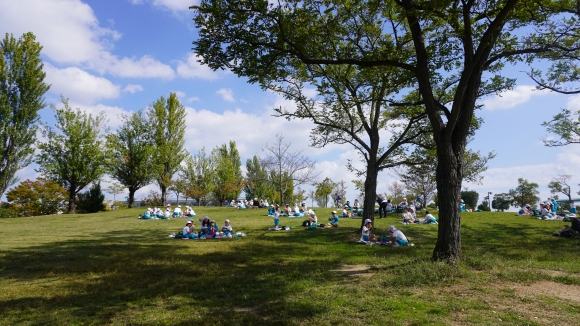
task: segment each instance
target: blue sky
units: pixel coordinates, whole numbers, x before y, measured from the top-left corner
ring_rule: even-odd
[[[329,177],[335,181],[346,180],[349,188],[346,196],[352,199],[357,195],[349,180],[357,178],[345,168],[346,160],[357,156],[349,146],[333,145],[321,150],[308,147],[308,136],[313,125],[307,121],[292,121],[271,117],[274,107],[294,105],[275,94],[265,92],[230,73],[222,71],[214,72],[196,62],[196,56],[191,50],[191,42],[198,36],[191,20],[193,12],[187,9],[197,0],[2,0],[0,4],[0,32],[13,34],[17,37],[28,31],[33,32],[44,47],[43,56],[48,82],[53,85],[47,96],[47,103],[58,103],[60,94],[70,99],[70,105],[92,112],[106,111],[112,129],[119,126],[119,114],[146,108],[150,103],[172,91],[177,93],[187,110],[187,149],[193,153],[204,147],[207,151],[230,140],[236,140],[244,165],[246,159],[256,154],[262,155],[262,148],[280,132],[295,150],[302,150],[318,162],[322,178]],[[480,200],[489,191],[494,193],[505,192],[517,186],[517,178],[522,177],[539,184],[542,198],[550,196],[546,185],[558,174],[573,174],[574,193],[580,189],[580,175],[576,170],[580,162],[580,146],[547,149],[540,140],[547,135],[540,123],[548,120],[562,108],[580,109],[580,97],[559,95],[536,90],[523,71],[528,70],[525,66],[508,68],[504,74],[518,78],[518,85],[514,90],[482,99],[483,109],[476,113],[485,120],[469,147],[483,152],[496,151],[497,157],[490,162],[482,185],[463,185],[480,193]],[[378,192],[386,192],[388,183],[396,179],[386,171],[379,175]],[[17,172],[21,179],[36,178],[35,165]],[[52,112],[47,108],[40,113],[45,121],[52,121]],[[138,198],[157,188],[152,185],[136,193]]]

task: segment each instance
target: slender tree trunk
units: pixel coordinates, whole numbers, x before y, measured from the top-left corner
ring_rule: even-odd
[[[162,205],[164,208],[167,204],[167,200],[166,198],[167,192],[166,187],[162,185],[160,185],[161,195],[162,201]]]
[[[461,186],[463,177],[462,173],[463,153],[454,152],[452,146],[449,142],[442,142],[442,146],[437,146],[438,164],[436,172],[439,210],[438,239],[432,257],[433,260],[454,262],[461,258],[462,254],[461,249],[461,222],[460,199]]]
[[[137,189],[133,188],[134,187],[129,187],[128,190],[129,190],[128,203],[128,208],[133,208],[134,202],[134,196]]]

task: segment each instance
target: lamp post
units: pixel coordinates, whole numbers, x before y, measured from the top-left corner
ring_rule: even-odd
[[[488,207],[491,212],[491,198],[492,192],[488,192],[488,197],[487,195],[488,201]]]

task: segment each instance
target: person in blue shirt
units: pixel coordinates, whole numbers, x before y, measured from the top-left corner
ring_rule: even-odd
[[[332,211],[332,216],[328,219],[333,227],[338,227],[339,225],[339,218],[336,211]]]
[[[460,201],[460,209],[462,212],[466,211],[466,207],[464,203],[464,201],[462,198]]]
[[[574,201],[571,201],[570,204],[570,211],[569,209],[570,214],[576,214],[576,207]]]
[[[552,202],[552,206],[551,208],[553,217],[554,216],[558,215],[557,214],[558,202],[553,198],[551,198]]]
[[[269,209],[268,210],[268,216],[273,217],[275,215],[276,211],[276,209],[274,205],[271,205]]]

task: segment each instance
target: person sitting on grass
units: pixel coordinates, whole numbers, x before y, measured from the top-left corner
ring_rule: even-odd
[[[464,201],[462,198],[460,201],[460,211],[463,212],[467,210],[466,205],[465,207]]]
[[[412,215],[410,212],[409,208],[405,208],[404,207],[402,216],[403,218],[403,223],[415,223],[416,221],[416,220]]]
[[[302,212],[306,212],[308,211],[307,207],[306,202],[302,202],[301,205],[301,209],[304,211]]]
[[[174,209],[173,216],[174,217],[180,217],[182,216],[181,205],[179,205]]]
[[[287,204],[286,205],[284,208],[284,212],[281,214],[285,216],[290,216],[290,212],[292,212],[291,208],[290,210],[290,206],[291,205]]]
[[[525,204],[527,205],[522,206],[518,212],[518,215],[521,216],[531,216],[533,214],[530,209],[530,205],[529,204]]]
[[[210,224],[210,221],[209,216],[204,216],[204,218],[203,219],[199,219],[200,223],[200,231],[203,235],[204,234],[206,233],[208,228]]]
[[[360,205],[358,199],[355,199],[353,203],[353,210],[354,212],[358,212],[358,211],[360,207]]]
[[[351,202],[347,200],[345,204],[342,206],[348,210],[351,210],[352,208],[350,203]]]
[[[170,219],[172,215],[171,206],[168,204],[164,213],[163,218],[168,219]]]
[[[190,221],[187,221],[186,225],[183,229],[182,233],[183,235],[183,239],[194,239],[198,237],[196,233],[194,232],[194,228],[193,221],[189,220]]]
[[[301,208],[297,211],[296,211],[294,216],[297,217],[302,217],[304,216],[304,212]]]
[[[547,220],[552,220],[556,218],[550,214],[549,205],[547,204],[540,204],[540,207],[541,215],[540,219]]]
[[[337,215],[336,211],[332,211],[332,215],[328,220],[330,221],[330,225],[333,227],[338,227],[339,225],[339,219]]]
[[[426,211],[426,215],[424,221],[423,220],[422,224],[438,224],[437,220],[433,215],[428,212],[430,211]]]
[[[366,242],[370,240],[371,234],[373,228],[372,226],[372,222],[370,219],[366,219],[364,222],[362,229],[361,235],[360,242]]]
[[[146,219],[148,220],[153,218],[152,216],[152,212],[151,208],[148,208],[144,213],[142,217],[140,216],[141,219]]]
[[[230,237],[230,239],[233,235],[233,229],[230,223],[230,221],[231,220],[227,219],[224,221],[224,225],[222,228],[222,232],[226,237]]]
[[[403,199],[398,205],[399,208],[403,208],[408,206],[408,203],[406,198],[403,198]]]
[[[570,226],[565,225],[564,229],[554,234],[554,236],[568,237],[572,237],[579,236],[580,234],[580,219],[575,216],[575,214],[570,214],[570,222],[573,224]]]
[[[411,201],[409,207],[409,213],[412,215],[413,219],[416,219],[416,209],[413,201]]]
[[[274,216],[276,211],[276,207],[272,204],[269,208],[268,211],[268,215],[269,217],[273,217]]]
[[[196,215],[194,211],[190,206],[186,206],[185,215],[187,217],[195,217]]]
[[[218,227],[216,224],[215,220],[211,220],[207,229],[206,233],[206,237],[208,237],[215,238],[218,233],[219,233],[218,228]]]
[[[342,213],[342,217],[350,217],[350,214],[348,212],[346,207],[343,207]]]
[[[266,198],[264,201],[264,204],[263,204],[265,208],[268,208],[269,206],[268,201]]]
[[[308,219],[303,222],[303,226],[304,226],[308,229],[316,229],[317,225],[317,217],[314,211],[311,210],[309,213],[309,219]]]
[[[408,241],[406,237],[401,231],[397,229],[392,225],[390,226],[389,227],[389,232],[391,233],[390,238],[390,242],[387,244],[393,247],[406,246],[408,245]]]

